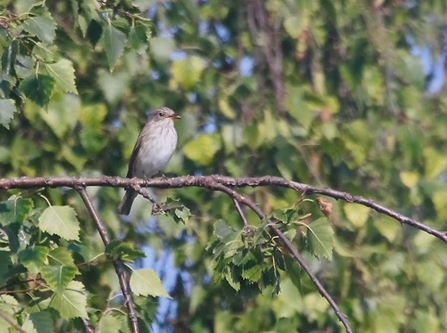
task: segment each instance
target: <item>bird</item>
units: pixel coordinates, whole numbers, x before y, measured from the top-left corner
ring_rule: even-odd
[[[128,167],[127,178],[132,178],[134,177],[147,179],[158,173],[165,168],[172,156],[176,148],[178,136],[174,125],[174,121],[182,118],[168,107],[161,107],[150,112],[145,125],[141,131],[138,137],[132,152]],[[122,215],[129,215],[133,202],[137,195],[136,191],[130,187],[128,187],[118,207],[118,213]]]

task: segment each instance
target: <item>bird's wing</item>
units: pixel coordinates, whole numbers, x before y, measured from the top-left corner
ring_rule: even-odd
[[[126,177],[127,178],[131,178],[135,177],[135,167],[136,167],[135,163],[138,153],[140,149],[141,143],[141,132],[136,142],[133,150],[131,156],[128,167],[128,171]]]

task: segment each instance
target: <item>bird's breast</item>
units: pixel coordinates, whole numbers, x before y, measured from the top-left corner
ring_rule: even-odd
[[[167,127],[158,129],[150,132],[147,138],[141,143],[141,147],[138,156],[139,163],[137,163],[136,176],[142,178],[147,178],[152,176],[163,170],[172,156],[177,144],[177,134],[173,126],[169,126]]]

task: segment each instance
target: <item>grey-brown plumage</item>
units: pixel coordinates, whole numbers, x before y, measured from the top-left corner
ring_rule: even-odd
[[[126,177],[131,178],[135,177],[140,178],[149,178],[161,171],[165,167],[172,156],[177,144],[177,133],[174,127],[174,120],[181,118],[167,107],[162,107],[149,113],[146,124],[139,135],[133,150],[130,160],[128,170]],[[138,193],[131,188],[127,188],[124,196],[118,208],[119,214],[125,215],[129,214],[134,200]]]

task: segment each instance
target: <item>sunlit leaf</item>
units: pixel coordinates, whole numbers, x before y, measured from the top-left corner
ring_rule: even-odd
[[[332,259],[333,240],[333,236],[334,232],[330,223],[327,218],[323,217],[318,219],[307,225],[307,242],[309,249],[309,251],[317,257],[324,257],[330,260]]]
[[[51,43],[55,37],[56,24],[50,15],[47,12],[45,15],[39,16],[30,16],[24,21],[23,26],[24,29],[31,34],[36,36],[42,41],[46,43]]]
[[[77,91],[75,83],[75,79],[74,70],[72,62],[66,59],[64,59],[52,64],[45,64],[45,67],[49,75],[55,80],[56,88],[64,92],[72,93],[77,94]]]
[[[78,96],[71,94],[62,94],[64,95],[53,96],[52,100],[48,106],[46,111],[41,109],[39,113],[58,138],[62,138],[65,135],[76,126],[78,120],[78,116],[80,111],[80,101]]]
[[[44,279],[53,290],[60,292],[64,290],[73,279],[79,272],[73,261],[73,259],[70,253],[67,249],[61,247],[55,249],[48,254],[49,261],[47,265],[44,265],[41,269],[42,276]]]
[[[431,199],[433,203],[439,218],[443,219],[443,220],[447,219],[447,207],[445,199],[445,189],[442,189],[435,191],[432,195]]]
[[[9,125],[11,120],[12,120],[13,116],[16,111],[16,108],[14,100],[10,99],[0,99],[0,124],[6,128],[9,129]]]
[[[403,184],[410,188],[414,187],[417,183],[419,180],[419,173],[410,171],[401,171],[399,175],[401,180]]]
[[[73,208],[66,206],[51,206],[46,208],[40,217],[38,226],[41,230],[49,233],[50,234],[55,234],[67,240],[79,240],[79,233],[80,229],[79,222],[76,217],[76,214]]]
[[[211,163],[215,155],[220,148],[221,145],[217,138],[214,136],[203,134],[201,134],[194,139],[190,141],[184,146],[184,150],[185,156],[193,161],[198,163],[202,165],[207,165]]]
[[[187,90],[191,89],[195,84],[199,82],[202,72],[205,67],[205,61],[201,58],[197,56],[188,56],[186,58],[174,61],[172,65],[172,73],[173,77],[180,85],[182,87]]]
[[[360,228],[364,226],[368,218],[369,214],[369,208],[362,205],[356,204],[350,204],[348,203],[343,205],[343,210],[346,215],[348,219],[355,227]]]
[[[387,216],[379,216],[381,217],[376,217],[374,220],[374,224],[375,226],[379,231],[389,242],[393,242],[396,238],[402,232],[402,228],[401,224],[397,223],[397,221]]]
[[[170,57],[174,51],[176,46],[175,41],[171,38],[159,37],[155,37],[151,39],[150,44],[150,51],[151,53],[154,57],[155,58],[160,61],[167,61]]]
[[[423,154],[425,162],[425,174],[427,178],[435,178],[443,171],[447,168],[447,157],[441,152],[436,150],[432,147],[424,147]]]
[[[148,269],[139,269],[133,271],[130,280],[130,286],[132,290],[136,295],[151,296],[159,296],[164,297],[171,298],[162,285],[160,280],[154,270]]]
[[[86,292],[82,283],[78,281],[71,281],[65,290],[59,292],[55,292],[51,303],[50,304],[51,307],[58,311],[62,318],[67,319],[79,317],[82,318],[88,318],[88,315],[86,311],[87,303],[87,299]]]
[[[97,333],[104,333],[115,332],[119,330],[123,327],[126,327],[127,323],[126,317],[124,316],[120,316],[112,315],[111,313],[107,313],[102,316],[101,317],[95,331]]]

